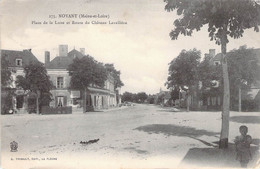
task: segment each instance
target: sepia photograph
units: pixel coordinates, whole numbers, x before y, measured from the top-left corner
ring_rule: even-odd
[[[167,169],[236,168],[260,168],[260,32],[260,0],[49,0],[0,0],[0,44],[1,68],[0,169],[156,169],[163,168]]]

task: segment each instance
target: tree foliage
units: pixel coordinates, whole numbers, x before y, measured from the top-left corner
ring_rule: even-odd
[[[198,66],[200,62],[200,56],[201,54],[199,50],[193,49],[194,50],[185,51],[187,50],[182,50],[180,54],[174,59],[169,63],[169,75],[166,84],[168,88],[173,87],[178,87],[178,86],[183,88],[186,87],[184,86],[189,87],[193,85],[198,82]]]
[[[148,97],[148,95],[144,92],[139,92],[138,94],[137,92],[137,96],[138,102],[144,103],[144,102]]]
[[[70,87],[70,88],[75,89],[82,90],[89,87],[91,84],[95,85],[99,87],[103,87],[106,79],[107,79],[107,73],[105,68],[103,64],[94,60],[92,56],[87,55],[82,58],[76,58],[72,61],[74,62],[68,66],[69,75],[71,76]]]
[[[248,29],[253,27],[255,31],[259,31],[258,25],[260,24],[260,7],[255,1],[251,0],[163,0],[167,3],[164,10],[170,11],[177,10],[177,14],[182,17],[175,20],[174,23],[175,29],[171,31],[170,36],[173,40],[177,39],[180,33],[186,36],[191,36],[194,30],[199,31],[204,25],[208,25],[209,36],[211,40],[215,40],[216,44],[221,44],[221,41],[225,40],[228,44],[228,36],[235,39],[242,37],[245,29]],[[227,26],[227,31],[223,26]],[[223,40],[223,32],[225,36]]]
[[[113,64],[105,64],[105,67],[107,71],[111,73],[115,81],[115,87],[114,85],[115,89],[122,87],[123,86],[124,86],[123,82],[121,81],[120,76],[121,72],[116,70]]]
[[[124,92],[122,96],[122,102],[127,102],[125,101],[129,102],[133,102],[133,94],[129,92]]]
[[[238,49],[235,49],[227,53],[227,57],[228,65],[229,65],[228,69],[230,76],[229,80],[232,87],[230,91],[231,100],[231,104],[233,105],[237,104],[238,96],[238,88],[240,87],[242,90],[244,95],[246,96],[248,92],[252,85],[256,84],[260,79],[260,68],[258,64],[258,61],[255,50],[251,48],[247,48],[246,46],[242,46]]]
[[[125,92],[124,92],[122,96],[122,102],[133,102],[140,103],[144,103],[144,102],[148,97],[148,95],[144,92],[140,92],[136,94],[137,93]]]
[[[53,85],[47,73],[47,71],[43,63],[37,62],[31,62],[31,63],[25,66],[24,69],[25,76],[17,76],[16,82],[15,82],[17,87],[20,88],[22,88],[24,90],[30,91],[35,93],[40,92],[39,99],[39,103],[40,107],[45,105],[49,105],[49,103],[51,100],[51,95],[50,91],[53,87]]]
[[[7,59],[7,55],[3,55],[1,58],[1,87],[6,87],[11,84],[12,80],[11,74],[11,70],[8,69],[9,65],[9,63]]]
[[[178,87],[174,87],[174,88],[171,92],[171,99],[174,101],[178,99],[179,99],[180,89]]]

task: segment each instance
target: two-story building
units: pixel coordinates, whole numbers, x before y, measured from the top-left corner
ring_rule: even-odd
[[[1,59],[6,59],[9,63],[9,65],[8,66],[12,73],[11,75],[12,79],[12,82],[8,88],[15,91],[14,92],[15,94],[13,100],[13,110],[15,110],[19,113],[26,113],[28,108],[28,99],[30,96],[28,92],[21,89],[17,88],[15,84],[16,78],[18,76],[24,76],[24,67],[30,63],[33,62],[39,62],[38,60],[31,51],[31,49],[27,49],[29,50],[18,51],[12,50],[1,50]]]
[[[222,105],[222,96],[220,92],[219,93],[220,88],[219,90],[220,85],[218,84],[221,82],[217,81],[212,81],[212,86],[208,88],[208,94],[206,91],[202,97],[203,101],[203,106],[208,110],[212,110],[210,109],[216,110],[220,110]],[[222,56],[220,53],[216,54],[215,53],[215,49],[209,49],[209,53],[204,55],[206,56],[204,57],[210,57],[209,65],[214,66],[214,67],[221,66],[221,62]]]
[[[81,107],[83,102],[82,95],[83,97],[82,91],[73,90],[69,89],[70,83],[70,77],[67,68],[72,63],[74,58],[80,58],[84,57],[85,53],[85,49],[81,47],[80,52],[74,49],[68,53],[68,45],[59,45],[59,56],[57,56],[52,60],[50,62],[50,52],[46,51],[45,54],[45,65],[49,76],[51,80],[55,87],[55,89],[51,90],[52,95],[53,99],[49,106],[54,107],[59,107],[66,106]],[[87,98],[86,103],[88,108],[101,109],[108,108],[117,105],[116,96],[116,92],[114,86],[114,80],[112,76],[108,74],[108,78],[105,83],[105,87],[101,88],[93,85],[88,86]]]

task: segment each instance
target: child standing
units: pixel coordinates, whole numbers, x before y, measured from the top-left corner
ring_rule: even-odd
[[[241,134],[241,135],[236,137],[234,142],[235,142],[236,151],[237,153],[236,160],[239,160],[241,165],[241,167],[246,168],[248,163],[251,158],[250,145],[252,142],[252,137],[249,135],[247,135],[248,130],[247,126],[241,125],[243,126],[240,126],[239,130]]]

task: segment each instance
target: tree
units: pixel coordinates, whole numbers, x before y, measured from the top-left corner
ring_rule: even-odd
[[[257,33],[259,30],[258,26],[260,23],[260,7],[255,1],[251,0],[191,0],[193,1],[185,0],[164,0],[166,3],[165,10],[170,11],[177,10],[177,14],[181,17],[174,21],[175,28],[170,32],[170,36],[172,40],[176,40],[178,38],[179,34],[183,34],[185,36],[191,36],[194,30],[198,31],[205,25],[207,25],[210,39],[215,40],[216,44],[221,45],[222,61],[223,83],[223,101],[221,134],[220,135],[219,148],[228,148],[229,122],[229,113],[230,99],[229,82],[227,62],[226,53],[227,49],[226,49],[228,41],[228,36],[235,39],[242,37],[245,29],[253,28]]]
[[[178,99],[179,99],[180,95],[180,90],[176,85],[176,88],[175,86],[173,90],[171,90],[171,99],[174,101]]]
[[[155,102],[155,95],[150,95],[149,93],[147,100],[148,103],[150,104],[154,104]]]
[[[141,92],[137,93],[137,101],[140,101],[141,103],[145,103],[144,102],[148,97],[148,95],[144,92]]]
[[[9,63],[7,59],[7,55],[3,55],[1,59],[1,85],[2,89],[4,87],[6,87],[11,84],[12,80],[11,74],[11,70],[9,70]]]
[[[246,46],[241,46],[238,50],[233,50],[227,53],[228,70],[229,76],[230,74],[229,80],[232,87],[230,90],[230,94],[231,98],[230,100],[231,104],[231,108],[235,109],[233,108],[235,107],[233,106],[238,104],[238,110],[241,111],[241,89],[243,89],[243,94],[246,96],[253,83],[254,85],[259,79],[260,81],[260,77],[259,73],[260,71],[260,67],[258,64],[258,60],[254,51],[254,49],[247,48]]]
[[[163,92],[159,93],[155,98],[155,104],[163,104],[164,96],[165,98],[165,93]]]
[[[169,64],[170,65],[168,71],[169,71],[169,75],[166,84],[168,88],[173,87],[180,87],[184,89],[186,88],[184,87],[188,87],[187,107],[188,112],[189,111],[190,99],[190,91],[191,93],[194,86],[194,85],[198,83],[198,66],[200,62],[200,56],[201,54],[199,50],[193,49],[194,50],[185,51],[187,50],[182,50],[180,54],[176,58],[172,60]]]
[[[116,70],[113,64],[106,64],[104,65],[107,71],[111,73],[115,81],[115,90],[118,88],[122,87],[123,86],[124,86],[123,82],[121,81],[120,76],[121,72]]]
[[[124,92],[122,96],[122,102],[132,102],[133,100],[133,94],[129,92]]]
[[[104,87],[105,80],[107,79],[107,72],[103,64],[94,60],[94,58],[88,55],[78,59],[80,58],[76,58],[72,61],[74,62],[68,66],[69,75],[71,76],[70,87],[72,89],[80,90],[83,94],[83,113],[86,113],[86,92],[88,91],[88,87],[91,85],[95,85],[99,87]]]
[[[53,85],[49,78],[48,74],[47,76],[47,71],[43,63],[37,62],[31,62],[31,63],[25,66],[24,69],[25,76],[17,76],[16,85],[19,89],[19,87],[26,91],[29,91],[34,93],[37,94],[36,103],[36,107],[37,115],[41,109],[42,106],[48,106],[50,101],[51,101],[51,95],[50,91],[53,87]]]
[[[9,70],[9,63],[7,59],[7,55],[3,54],[1,58],[1,114],[5,114],[10,110],[13,108],[12,99],[12,98],[14,95],[14,91],[10,89],[9,85],[12,83],[12,78],[11,74],[12,74],[11,70]]]

